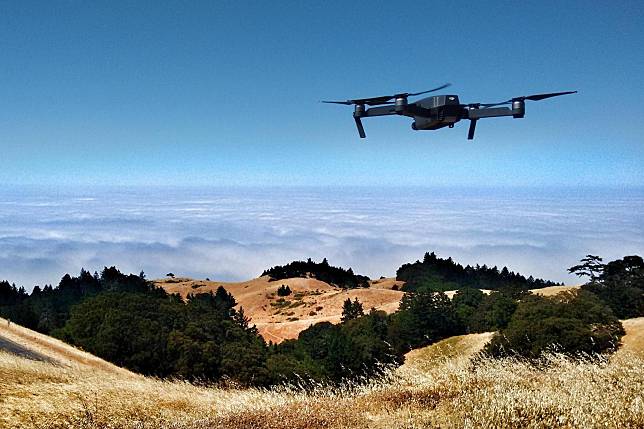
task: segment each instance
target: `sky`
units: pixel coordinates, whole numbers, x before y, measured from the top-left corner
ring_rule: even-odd
[[[584,1],[474,2],[244,2],[0,1],[0,184],[210,186],[302,185],[306,186],[525,185],[608,186],[627,187],[644,185],[644,142],[642,120],[644,116],[644,3],[637,1],[591,2]],[[319,100],[352,98],[432,88],[446,82],[454,84],[445,92],[458,94],[462,102],[492,102],[539,92],[578,90],[578,94],[528,104],[525,119],[497,118],[479,122],[475,141],[466,141],[467,123],[460,123],[452,130],[412,132],[409,118],[389,117],[364,120],[368,139],[358,139],[349,106],[324,105]]]

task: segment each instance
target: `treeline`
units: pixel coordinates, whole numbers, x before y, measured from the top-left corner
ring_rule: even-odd
[[[340,267],[331,266],[325,257],[321,263],[314,262],[310,258],[306,261],[294,261],[283,266],[276,266],[264,271],[261,276],[269,276],[272,281],[298,277],[310,277],[342,288],[349,289],[361,287],[365,288],[369,287],[369,277],[361,275],[356,275],[351,268],[346,270]]]
[[[24,287],[18,287],[14,284],[11,284],[7,281],[0,281],[0,308],[8,306],[16,305],[20,303],[29,296]]]
[[[384,373],[388,368],[402,364],[406,352],[451,336],[468,333],[498,331],[486,351],[495,356],[513,354],[533,358],[556,346],[558,351],[573,355],[583,352],[609,352],[617,347],[624,332],[616,314],[624,310],[632,317],[644,315],[642,300],[644,265],[640,257],[627,257],[593,269],[592,281],[579,291],[553,297],[536,296],[521,288],[501,288],[488,294],[471,287],[461,288],[451,300],[443,293],[423,288],[405,293],[398,311],[392,314],[364,309],[359,301],[345,301],[341,324],[319,323],[301,332],[298,338],[278,344],[267,344],[249,322],[231,294],[221,287],[215,293],[191,295],[185,300],[154,286],[142,275],[124,275],[113,266],[93,275],[83,270],[78,277],[65,276],[57,287],[36,288],[31,295],[5,282],[0,283],[0,313],[23,325],[57,337],[119,365],[147,375],[213,382],[227,380],[244,385],[268,386],[283,382],[302,383],[309,381],[332,383],[353,379],[364,380]]]
[[[415,291],[419,290],[442,291],[470,288],[498,290],[526,290],[558,285],[558,283],[541,279],[535,279],[531,276],[527,278],[520,274],[509,271],[506,266],[500,270],[496,267],[481,266],[477,265],[473,267],[469,265],[463,266],[453,261],[451,257],[444,259],[437,257],[433,251],[424,255],[423,261],[402,265],[397,271],[395,279],[406,282],[402,291]]]
[[[49,333],[64,326],[69,317],[71,307],[85,299],[102,292],[138,292],[143,293],[155,291],[154,285],[146,280],[143,274],[137,275],[125,275],[121,273],[114,267],[106,268],[100,274],[96,273],[92,274],[85,270],[81,270],[79,277],[73,277],[68,274],[62,277],[57,287],[47,285],[42,288],[36,285],[31,294],[27,295],[22,288],[15,290],[15,286],[11,288],[14,292],[9,292],[9,296],[13,296],[14,305],[2,305],[6,300],[0,297],[0,312],[5,316],[26,327],[45,333]],[[6,286],[0,286],[0,291],[6,291]],[[6,292],[0,292],[1,296],[6,296]]]
[[[236,309],[235,298],[221,286],[215,293],[191,295],[184,301],[177,295],[171,295],[146,280],[144,275],[124,275],[113,266],[93,275],[83,269],[78,277],[64,276],[57,287],[36,288],[30,296],[17,292],[22,298],[0,308],[2,315],[18,323],[64,340],[118,365],[146,375],[181,377],[191,380],[212,381],[228,380],[246,385],[267,386],[284,382],[300,383],[304,380],[328,383],[340,382],[348,378],[363,379],[378,375],[388,368],[401,364],[407,351],[463,331],[451,301],[443,294],[420,293],[406,295],[398,312],[392,315],[373,310],[365,312],[358,300],[346,304],[342,324],[319,323],[300,333],[298,339],[286,341],[278,345],[266,343],[244,315],[243,309]]]

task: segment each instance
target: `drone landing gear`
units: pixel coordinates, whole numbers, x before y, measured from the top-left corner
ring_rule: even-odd
[[[354,116],[354,118],[359,134],[360,138],[365,138],[366,136],[366,134],[360,118],[361,117]]]
[[[471,119],[471,120],[468,132],[468,140],[472,140],[474,137],[477,120],[478,119]]]

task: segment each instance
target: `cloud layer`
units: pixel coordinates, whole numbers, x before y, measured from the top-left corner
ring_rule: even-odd
[[[56,191],[44,188],[14,188],[0,191],[0,277],[31,288],[35,284],[56,283],[65,272],[76,273],[82,268],[98,270],[107,265],[115,265],[127,272],[145,271],[150,278],[161,277],[166,273],[222,280],[239,280],[258,276],[265,268],[297,259],[327,257],[331,263],[344,266],[373,277],[394,275],[400,264],[422,258],[423,252],[432,250],[463,263],[507,266],[512,270],[558,281],[575,282],[565,271],[586,253],[600,254],[608,259],[644,252],[644,194],[641,190],[593,190],[467,189],[281,188],[231,189],[205,188],[167,189],[157,188],[76,190]]]

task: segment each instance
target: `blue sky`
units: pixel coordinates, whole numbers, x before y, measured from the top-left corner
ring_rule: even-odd
[[[208,185],[507,185],[644,185],[644,102],[644,7],[642,2],[406,2],[27,2],[0,1],[0,183]],[[420,91],[446,82],[463,102],[496,101],[530,93],[577,89],[580,94],[529,104],[523,121],[505,118],[480,121],[474,142],[466,141],[467,124],[434,132],[412,132],[408,118],[365,119],[368,140],[358,140],[349,107],[318,104],[318,100],[380,95],[398,91]]]

